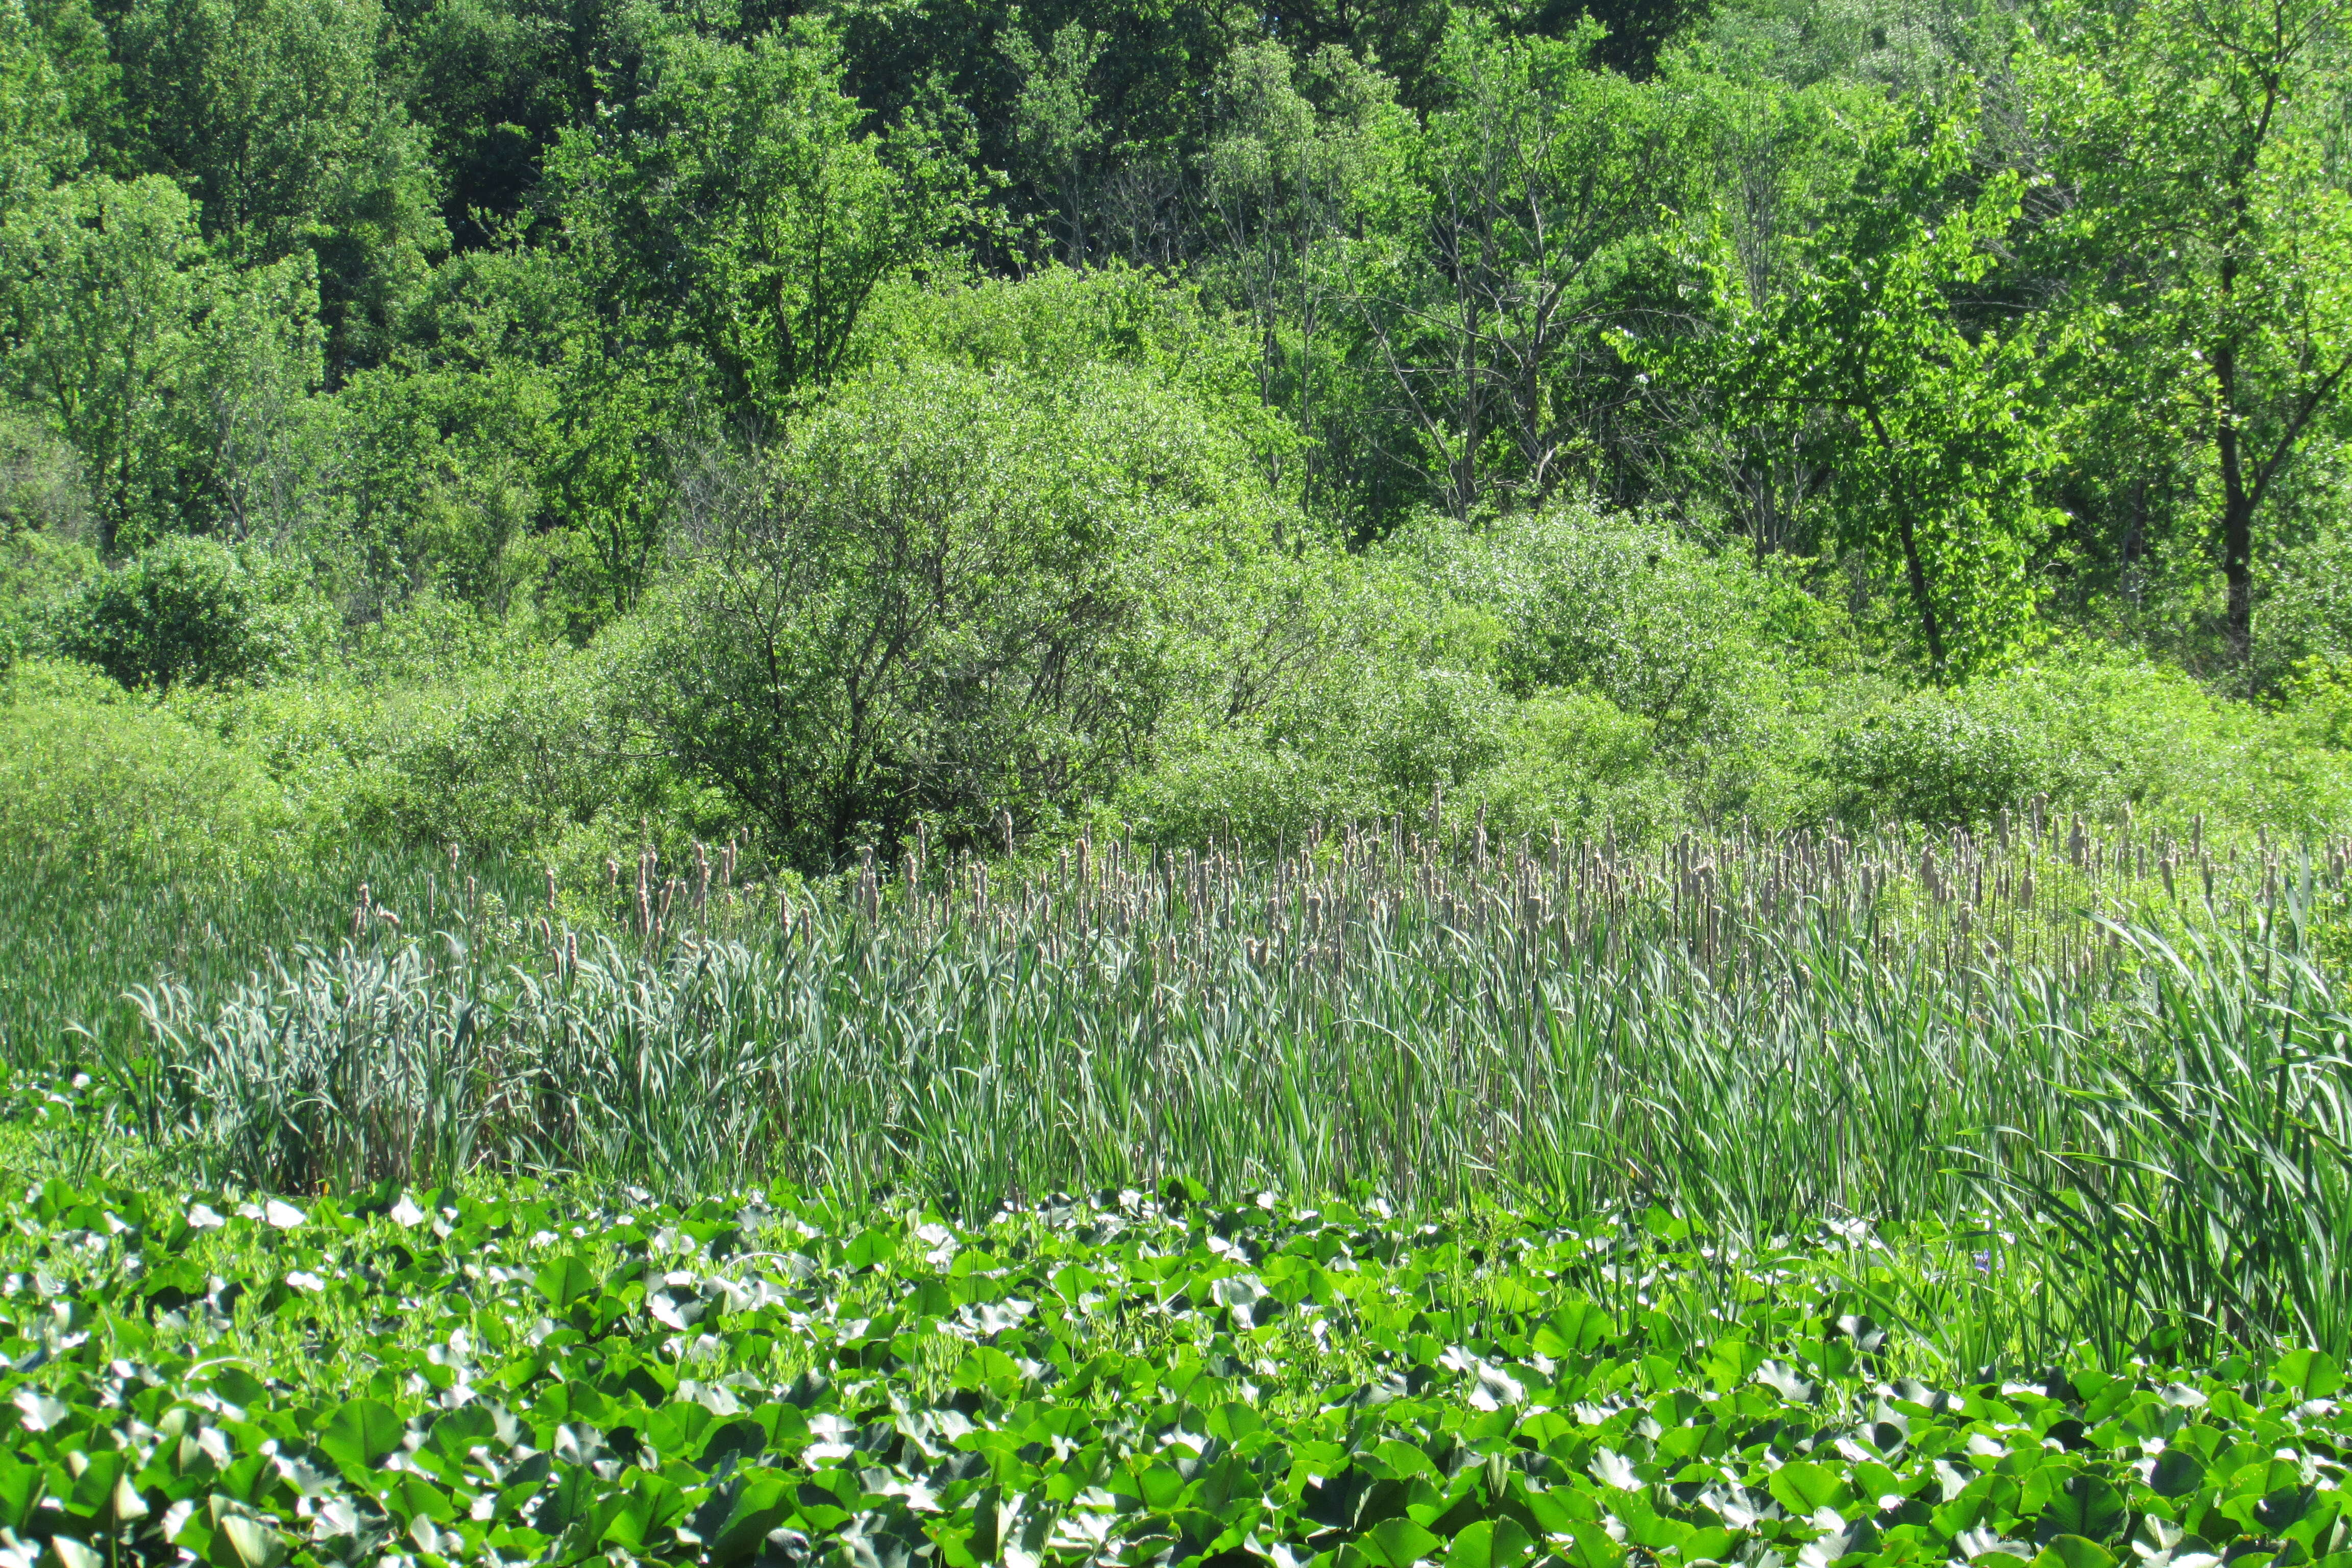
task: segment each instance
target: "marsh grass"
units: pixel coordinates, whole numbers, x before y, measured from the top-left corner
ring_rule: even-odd
[[[742,884],[727,855],[667,876],[649,855],[586,911],[559,889],[383,877],[341,910],[334,936],[270,950],[247,975],[165,973],[129,988],[134,1025],[85,1037],[122,1123],[209,1177],[301,1193],[507,1173],[690,1193],[764,1181],[927,1202],[969,1216],[1056,1193],[1199,1184],[1215,1194],[1355,1192],[1428,1213],[1496,1202],[1564,1218],[1614,1213],[1748,1251],[1849,1225],[1903,1252],[1916,1314],[1952,1338],[1954,1364],[2089,1340],[2112,1355],[2271,1340],[2346,1346],[2347,1014],[2319,951],[2346,882],[2342,846],[2284,852],[2027,819],[1984,836],[1738,837],[1637,848],[1421,838],[1401,826],[1342,834],[1273,861],[1081,843],[1027,868],[867,862],[820,889]]]

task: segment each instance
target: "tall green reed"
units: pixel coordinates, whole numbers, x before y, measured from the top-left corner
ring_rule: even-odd
[[[681,1190],[781,1179],[861,1193],[906,1193],[971,1212],[1054,1191],[1155,1185],[1181,1174],[1219,1191],[1373,1189],[1423,1208],[1500,1199],[1567,1215],[1648,1215],[1746,1247],[1841,1226],[1912,1248],[1906,1310],[1968,1363],[2086,1338],[2110,1355],[2281,1337],[2347,1348],[2344,1008],[2291,912],[2339,896],[2344,863],[2330,851],[2301,885],[2268,859],[2194,911],[2151,896],[2137,926],[2095,919],[2101,853],[2018,837],[2014,844],[1745,840],[1632,854],[1469,844],[1465,853],[1365,834],[1271,865],[1081,845],[1026,878],[908,863],[895,887],[871,865],[818,900],[710,887],[635,899],[638,921],[581,933],[543,916],[422,939],[364,921],[360,940],[290,950],[235,986],[143,989],[148,1125],[220,1174],[277,1188],[449,1180],[471,1171],[571,1172]],[[1998,890],[2071,875],[2081,901],[2032,934],[2044,962],[2009,948],[2035,894],[2002,910]]]

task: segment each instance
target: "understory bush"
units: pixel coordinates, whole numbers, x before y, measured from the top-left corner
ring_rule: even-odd
[[[255,758],[127,693],[86,667],[51,660],[27,660],[8,674],[0,701],[0,842],[50,874],[101,883],[250,873],[284,849],[298,822],[283,795]]]
[[[830,866],[928,823],[953,844],[997,842],[1000,820],[1026,834],[1066,820],[1108,793],[1146,751],[1166,707],[1187,687],[1234,684],[1225,654],[1249,640],[1247,582],[1275,565],[1286,505],[1267,489],[1235,435],[1147,376],[1105,366],[1047,381],[932,366],[871,377],[769,453],[711,455],[686,477],[686,534],[674,579],[623,644],[641,719],[656,744],[692,778],[723,787],[779,854],[802,866]]]
[[[1885,704],[1832,737],[1820,766],[1832,788],[1832,810],[1849,821],[1876,816],[1942,824],[1981,824],[2039,797],[2056,809],[2095,815],[2130,812],[2182,824],[2196,816],[2293,837],[2326,832],[2352,811],[2352,758],[2336,742],[2318,700],[2303,710],[2276,712],[2215,697],[2179,672],[2095,647],[2061,647],[2046,658],[1947,691],[1928,689]]]
[[[251,558],[213,540],[174,535],[91,580],[58,610],[59,650],[100,668],[125,687],[167,689],[178,684],[214,684],[248,680],[285,672],[315,656],[331,636],[331,608],[308,591],[292,562],[264,556]]]

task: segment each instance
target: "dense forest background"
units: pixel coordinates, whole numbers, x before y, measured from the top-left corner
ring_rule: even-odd
[[[166,840],[198,860],[348,836],[524,855],[598,887],[646,845],[714,844],[812,875],[917,840],[1004,852],[1113,825],[1157,841],[1292,843],[1367,816],[1638,839],[1706,823],[1982,822],[2031,803],[2305,833],[2352,812],[2352,98],[2344,0],[1309,0],[1295,8],[1138,0],[0,0],[0,823],[64,865]]]

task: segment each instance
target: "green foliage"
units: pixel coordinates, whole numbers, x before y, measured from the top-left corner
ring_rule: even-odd
[[[419,135],[401,110],[394,81],[380,69],[390,18],[373,0],[134,0],[115,27],[130,152],[140,169],[173,180],[195,200],[205,236],[239,261],[271,264],[305,250],[324,284],[323,306],[338,369],[381,355],[398,302],[415,286],[425,258],[446,241],[435,208],[436,181]]]
[[[54,650],[56,608],[100,569],[89,547],[30,530],[14,532],[0,530],[0,679],[17,657]]]
[[[167,690],[178,684],[209,684],[257,679],[286,670],[316,655],[324,640],[323,608],[289,571],[276,563],[250,563],[217,542],[183,537],[165,541],[93,579],[58,610],[58,645],[63,653],[94,665],[126,687]]]
[[[1514,515],[1475,532],[1434,527],[1402,539],[1399,552],[1444,593],[1497,616],[1507,631],[1496,651],[1496,671],[1508,691],[1523,697],[1547,688],[1586,688],[1657,726],[1671,740],[1720,733],[1770,694],[1762,688],[1782,649],[1777,602],[1799,593],[1737,560],[1707,555],[1664,526],[1596,515],[1590,508],[1557,507],[1540,513]]]
[[[86,152],[73,124],[68,85],[21,0],[0,7],[0,213],[48,186],[58,176],[77,165]]]
[[[862,842],[893,839],[927,818],[961,843],[989,843],[1003,812],[1026,831],[1108,791],[1147,745],[1158,712],[1184,679],[1223,680],[1211,663],[1233,608],[1202,591],[1269,556],[1282,519],[1234,437],[1146,378],[1104,367],[1056,383],[934,368],[878,376],[844,393],[776,455],[747,463],[715,453],[687,481],[690,563],[650,622],[636,657],[647,721],[667,750],[765,823],[773,847],[800,865],[830,866]]]
[[[2308,666],[2352,664],[2352,536],[2329,531],[2293,548],[2268,552],[2258,577],[2260,590],[2246,675],[2255,690],[2284,695],[2298,686],[2298,672]]]
[[[272,783],[252,759],[163,714],[79,667],[28,660],[11,673],[0,713],[0,833],[37,875],[100,884],[167,873],[202,879],[245,870],[274,852],[276,837],[293,826],[292,815]]]
[[[2060,648],[2048,658],[1949,692],[1920,692],[1865,715],[1854,728],[1833,736],[1822,765],[1838,793],[1834,808],[1852,817],[1880,814],[1933,822],[1985,824],[2003,810],[2019,814],[2036,795],[2058,809],[2105,816],[2123,809],[2180,825],[2200,815],[2298,837],[2328,831],[2352,806],[2352,776],[2319,693],[2305,706],[2271,717],[2213,697],[2177,672],[2088,650]]]
[[[1371,210],[1345,265],[1366,357],[1389,368],[1389,398],[1421,451],[1431,499],[1459,521],[1489,508],[1543,504],[1584,468],[1583,433],[1598,405],[1620,401],[1630,375],[1612,335],[1614,323],[1640,292],[1661,209],[1680,205],[1691,165],[1683,147],[1689,122],[1670,94],[1587,66],[1598,34],[1586,26],[1566,37],[1511,36],[1472,13],[1456,13],[1434,68],[1439,104],[1404,156],[1403,179],[1360,197]]]
[[[2337,1357],[2306,1349],[2197,1369],[2137,1361],[2118,1373],[2084,1353],[2000,1383],[1918,1365],[1917,1331],[1881,1316],[1902,1282],[1943,1284],[1968,1267],[1957,1249],[1815,1231],[1727,1263],[1683,1235],[1664,1209],[1565,1226],[1509,1211],[1404,1217],[1362,1201],[1202,1203],[1192,1182],[1171,1177],[1159,1201],[1139,1193],[1006,1212],[982,1226],[793,1192],[676,1203],[383,1186],[356,1200],[260,1198],[54,1179],[8,1199],[5,1263],[30,1276],[36,1247],[102,1230],[41,1270],[47,1291],[5,1308],[11,1351],[40,1364],[10,1372],[0,1510],[60,1561],[183,1550],[228,1568],[322,1562],[406,1540],[447,1561],[488,1555],[719,1564],[756,1561],[773,1548],[974,1564],[1083,1538],[1096,1551],[1205,1559],[1242,1543],[1392,1568],[1432,1560],[1473,1568],[1534,1562],[1539,1540],[1578,1563],[1720,1561],[1763,1542],[1876,1568],[1968,1551],[2083,1568],[2148,1542],[2190,1542],[2335,1562],[2347,1529],[2330,1475],[2343,1434]],[[54,1312],[88,1323],[101,1356],[44,1355]],[[1701,1461],[1719,1474],[1686,1496],[1663,1478]],[[1655,1293],[1637,1300],[1616,1280],[1636,1267]]]
[[[2028,564],[2055,520],[2034,489],[2058,456],[2050,418],[2035,404],[2051,349],[2034,330],[1966,321],[1956,313],[1957,297],[1983,284],[2021,218],[2021,179],[1975,180],[1961,124],[1926,109],[1859,137],[1853,185],[1811,243],[1804,283],[1775,310],[1758,310],[1742,280],[1719,274],[1717,304],[1728,323],[1725,335],[1659,357],[1705,363],[1696,376],[1727,395],[1737,420],[1784,437],[1828,411],[1831,423],[1814,437],[1849,495],[1842,542],[1903,579],[1925,664],[1939,679],[1997,668],[2019,650],[2037,595]]]
[[[124,184],[100,178],[61,187],[7,215],[0,243],[9,263],[6,296],[12,379],[80,452],[100,516],[101,550],[110,554],[117,538],[153,509],[150,497],[163,486],[152,473],[152,457],[164,439],[168,387],[184,349],[192,269],[198,258],[192,205],[169,182],[149,178]]]
[[[1768,742],[1792,752],[1810,724],[1788,667],[1800,659],[1848,663],[1847,652],[1793,611],[1812,602],[1794,586],[1737,560],[1707,556],[1664,528],[1564,506],[1472,529],[1435,521],[1406,531],[1363,560],[1310,554],[1261,587],[1268,631],[1237,666],[1234,693],[1213,692],[1171,717],[1152,774],[1131,786],[1125,806],[1159,838],[1191,842],[1226,833],[1263,845],[1335,823],[1432,812],[1452,821],[1486,813],[1498,832],[1615,832],[1631,839],[1748,803],[1767,784],[1755,752]],[[1774,820],[1794,820],[1807,808],[1790,799],[1769,804]]]
[[[862,361],[905,369],[929,363],[1064,381],[1101,364],[1118,364],[1145,372],[1244,425],[1255,412],[1249,345],[1202,300],[1200,290],[1161,274],[1115,263],[1094,270],[1046,268],[1021,280],[952,280],[924,287],[903,283],[878,291],[854,355]]]
[[[2080,387],[2084,403],[2112,405],[2137,443],[2157,447],[2155,472],[2181,496],[2185,538],[2151,542],[2221,566],[2223,657],[2241,663],[2253,647],[2254,594],[2261,561],[2288,537],[2290,476],[2341,442],[2352,400],[2352,205],[2334,150],[2347,42],[2335,7],[2305,0],[2259,4],[2166,5],[2109,15],[2094,8],[2056,12],[2038,46],[2021,51],[2038,124],[2061,132],[2059,174],[2083,194],[2053,229],[2051,264],[2078,277],[2082,305],[2102,312],[2108,384]],[[2325,526],[2341,529],[2340,502]]]
[[[60,543],[79,539],[88,530],[89,503],[74,451],[43,427],[38,420],[16,410],[0,410],[0,538],[14,545],[35,536]]]
[[[1933,691],[1922,693],[1865,718],[1859,728],[1833,736],[1824,764],[1841,792],[1837,808],[1843,816],[1859,819],[1878,812],[1934,826],[1987,826],[2000,815],[2022,808],[2036,794],[2049,794],[2055,767],[2040,744],[2008,714],[1985,712],[1963,700]]]
[[[349,808],[361,831],[427,847],[453,844],[548,853],[568,861],[579,859],[585,847],[564,853],[566,838],[635,805],[662,805],[658,795],[648,795],[627,749],[624,716],[609,687],[607,661],[591,653],[535,649],[470,670],[457,682],[396,694],[373,720],[368,763],[361,771]],[[615,829],[592,841],[596,851],[619,847]],[[299,757],[299,745],[286,746],[289,761]]]
[[[786,34],[762,33],[741,46],[677,31],[649,43],[638,93],[623,113],[565,133],[550,165],[572,262],[590,278],[597,310],[619,313],[659,352],[689,351],[688,384],[704,379],[717,405],[752,429],[773,429],[845,369],[858,319],[877,288],[926,262],[966,215],[970,173],[918,124],[903,123],[884,135],[862,132],[859,106],[841,91],[836,44],[822,28],[802,22]]]
[[[186,529],[281,536],[300,521],[317,456],[309,436],[314,411],[306,399],[321,374],[316,283],[307,255],[236,272],[215,263],[198,242],[194,207],[169,183],[152,175],[126,183],[94,175],[47,192],[6,216],[0,240],[11,274],[0,289],[1,335],[12,392],[40,411],[52,430],[75,448],[95,510],[100,552],[109,555]]]

